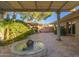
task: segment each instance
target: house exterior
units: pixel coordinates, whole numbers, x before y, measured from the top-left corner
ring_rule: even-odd
[[[60,20],[59,22],[61,27],[62,25],[66,30],[66,34],[69,35],[78,35],[79,37],[79,11],[75,11],[77,12],[74,12],[66,16],[61,19]]]

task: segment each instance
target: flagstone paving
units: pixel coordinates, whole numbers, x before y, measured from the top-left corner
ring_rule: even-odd
[[[34,34],[30,36],[26,39],[24,40],[19,41],[22,42],[23,42],[27,40],[27,39],[31,39],[35,41],[41,41],[45,44],[45,48],[46,47],[48,51],[47,52],[47,57],[79,57],[79,40],[74,38],[75,37],[68,36],[64,36],[60,37],[62,38],[62,41],[58,41],[56,40],[57,36],[52,33],[36,33],[38,34]],[[11,56],[17,56],[13,54],[12,54],[10,49],[13,44],[16,44],[14,43],[8,46],[0,47],[0,54],[1,58],[3,56],[13,57]],[[17,41],[17,43],[18,43],[18,42]]]

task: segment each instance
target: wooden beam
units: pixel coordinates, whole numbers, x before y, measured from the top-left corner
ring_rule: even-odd
[[[45,12],[48,11],[46,12],[55,11],[56,13],[57,9],[52,9],[54,10],[49,9],[51,10],[45,9],[25,9],[27,10],[21,9],[16,9],[12,10],[6,9],[8,10],[4,9],[1,8],[0,10],[3,11],[11,11],[20,12],[31,11],[41,11]],[[65,12],[69,12],[69,10],[65,10],[63,9],[60,11]]]
[[[58,11],[62,11],[60,10],[69,2],[67,1],[58,9]]]
[[[9,7],[3,2],[3,1],[0,3],[1,5],[0,9],[1,8]]]
[[[49,10],[50,10],[53,3],[53,1],[51,1],[49,6],[48,9]]]
[[[18,4],[25,10],[24,6],[19,2],[21,1],[17,1]]]
[[[4,1],[3,4],[5,5],[10,9],[8,10],[12,10],[14,9],[10,6],[12,5],[9,5],[7,1]]]
[[[2,4],[2,1],[0,1],[0,10],[1,12],[4,7]]]
[[[14,10],[14,6],[13,8],[12,6],[7,0],[6,2],[11,9],[12,10]]]
[[[77,3],[76,5],[69,9],[67,10],[71,10],[77,6],[79,5]]]
[[[35,1],[35,5],[36,9],[38,9],[37,2],[38,1]]]

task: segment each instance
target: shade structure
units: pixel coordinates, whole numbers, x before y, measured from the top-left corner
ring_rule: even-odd
[[[36,11],[34,10],[39,11],[60,11],[58,10],[65,11],[69,11],[75,7],[79,5],[79,2],[77,1],[0,1],[0,10],[5,11]]]

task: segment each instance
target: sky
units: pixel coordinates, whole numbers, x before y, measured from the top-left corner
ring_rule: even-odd
[[[57,20],[57,16],[56,12],[52,12],[52,15],[46,19],[44,20],[39,21],[38,23],[43,24],[53,23],[53,22]],[[61,18],[71,13],[72,12],[61,12],[60,14],[60,18]],[[17,14],[16,19],[21,19],[19,14]],[[79,7],[78,5],[77,7],[74,8],[78,10],[79,8]]]
[[[46,24],[51,23],[57,20],[57,16],[56,12],[52,12],[52,15],[46,19],[38,22],[39,23]],[[60,17],[61,18],[71,13],[72,12],[61,12]]]
[[[56,12],[52,12],[52,16],[49,17],[45,20],[40,21],[39,23],[46,24],[51,23],[57,20],[57,16]],[[62,18],[67,15],[71,14],[73,12],[61,12],[60,14],[60,18]],[[77,10],[79,10],[79,6],[78,6],[74,8]]]

